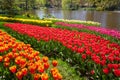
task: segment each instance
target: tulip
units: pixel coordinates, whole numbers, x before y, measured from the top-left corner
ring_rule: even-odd
[[[9,67],[9,70],[13,73],[17,72],[16,71],[16,65]]]
[[[94,72],[96,71],[92,70],[90,72],[92,75],[96,73]]]
[[[36,65],[32,64],[34,65],[28,66],[28,68],[31,74],[34,74],[36,69]]]
[[[0,62],[2,62],[3,58],[4,57],[0,56]]]
[[[109,73],[109,69],[108,68],[104,68],[103,71],[106,75],[107,74]]]
[[[55,68],[58,64],[59,63],[55,60],[54,61],[53,59],[52,64]]]
[[[58,29],[46,27],[37,26],[26,24],[15,23],[11,24],[12,23],[7,23],[4,25],[10,28],[14,31],[19,32],[17,33],[22,34],[32,37],[39,41],[38,42],[42,40],[45,42],[49,41],[58,42],[63,45],[63,51],[65,47],[69,49],[75,53],[79,53],[78,55],[82,56],[82,60],[83,58],[87,66],[88,62],[93,62],[89,64],[91,65],[94,64],[93,68],[96,67],[96,68],[100,68],[101,66],[101,68],[100,72],[102,70],[105,75],[106,73],[106,75],[114,69],[119,69],[119,61],[120,45],[116,43],[112,42],[109,40],[102,38],[102,37],[87,33],[83,32],[81,32],[66,30]],[[22,46],[25,53],[22,53],[17,56],[22,56],[22,58],[16,59],[18,57],[15,57],[15,63],[19,65],[21,64],[20,59],[25,58],[27,58],[26,61],[27,66],[30,66],[35,63],[36,67],[36,69],[39,71],[37,72],[43,73],[44,71],[48,66],[48,65],[44,64],[48,62],[48,57],[44,57],[42,58],[40,63],[39,64],[40,58],[41,57],[35,57],[38,56],[38,53],[34,53],[36,52],[29,46],[25,46],[21,45]],[[13,48],[17,48],[20,46],[20,44],[15,42],[15,44]],[[87,26],[81,25],[72,25],[75,26],[83,27],[87,28]],[[57,65],[57,62],[55,62],[51,64],[54,66]],[[51,70],[51,73],[55,71],[58,71],[56,70]],[[0,50],[6,50],[4,48]],[[4,43],[0,43],[2,44],[6,43],[5,41]],[[69,54],[65,54],[63,55],[67,55]],[[76,61],[78,62],[77,59]],[[106,67],[108,68],[103,68]],[[33,44],[32,46],[34,46]],[[74,55],[73,53],[72,55]],[[113,72],[112,74],[114,74]],[[24,60],[23,61],[24,63]],[[99,73],[99,70],[98,71]]]
[[[10,63],[9,62],[5,62],[4,65],[5,67],[9,67]]]
[[[86,59],[86,54],[82,54],[82,59]]]
[[[39,74],[34,74],[34,80],[40,80],[38,79],[42,76]]]
[[[44,67],[43,66],[39,66],[38,69],[39,72],[42,73],[44,72]]]
[[[19,71],[16,73],[16,77],[20,80],[22,79],[23,75],[21,71]]]
[[[119,68],[118,64],[112,64],[112,65],[114,69],[118,69]]]
[[[118,69],[114,69],[114,71],[113,71],[115,76],[120,77],[120,70]]]
[[[26,76],[28,72],[28,69],[27,68],[23,68],[21,71],[24,76]]]
[[[7,54],[10,59],[13,58],[13,53],[11,52]]]
[[[41,80],[48,80],[48,74],[44,73],[41,75]]]
[[[46,56],[42,58],[43,63],[44,62],[47,62],[48,60],[48,56],[47,58]]]
[[[44,64],[44,68],[47,69],[49,68],[49,63],[47,62],[45,63]]]
[[[9,57],[5,57],[4,59],[4,63],[5,61],[6,63],[10,62],[10,58]]]
[[[101,33],[101,34],[105,34],[118,38],[120,38],[120,33],[119,35],[120,32],[116,30],[108,29],[94,26],[86,26],[79,24],[70,24],[63,22],[58,22],[54,24],[64,26],[68,27],[82,29],[86,29],[91,31],[95,31]]]

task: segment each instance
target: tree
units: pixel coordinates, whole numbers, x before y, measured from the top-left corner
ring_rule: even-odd
[[[72,0],[62,0],[62,8],[65,9],[69,9],[69,8],[71,1]]]
[[[81,0],[62,0],[62,8],[65,9],[78,9],[79,5],[79,4]]]
[[[15,0],[5,0],[3,1],[4,0],[1,1],[2,5],[2,10],[4,10],[8,15],[13,17],[15,14]]]
[[[120,0],[87,0],[87,1],[90,5],[95,7],[99,10],[113,10],[117,9],[117,8],[120,4]]]

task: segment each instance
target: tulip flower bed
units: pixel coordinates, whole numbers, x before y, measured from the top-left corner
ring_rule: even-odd
[[[81,73],[82,74],[86,74],[92,75],[95,80],[97,79],[101,79],[119,80],[120,74],[120,45],[119,45],[116,43],[112,43],[108,40],[106,40],[98,36],[91,34],[86,33],[84,32],[80,32],[65,30],[52,28],[36,26],[24,24],[16,23],[6,23],[5,26],[9,27],[8,30],[9,34],[10,33],[17,38],[24,41],[26,43],[30,43],[34,48],[45,53],[49,53],[48,55],[56,56],[60,57],[64,59],[73,65],[76,66]],[[53,54],[50,53],[52,52]],[[40,50],[39,49],[40,47]]]
[[[16,18],[2,17],[0,15],[0,21],[11,22],[17,22],[24,23],[37,25],[44,26],[51,26],[52,22],[52,21],[45,20],[41,20],[29,19]]]
[[[45,57],[40,57],[38,51],[33,50],[29,44],[25,44],[22,42],[16,42],[16,39],[11,37],[11,36],[4,32],[3,33],[0,29],[0,80],[52,80],[50,79],[55,80],[62,80],[62,76],[59,72],[59,71],[56,66],[58,65],[58,62],[55,60],[52,61],[52,63],[49,62],[48,57],[44,56]],[[51,70],[50,68],[49,70],[50,66],[52,66]]]
[[[45,20],[51,20],[53,22],[63,22],[72,23],[83,24],[89,26],[99,26],[102,25],[98,22],[88,21],[76,20],[71,20],[63,19],[51,18],[45,18]]]
[[[88,26],[77,24],[70,24],[62,22],[56,22],[55,24],[60,26],[64,26],[73,28],[84,29],[88,29],[89,30],[98,32],[104,34],[115,37],[120,39],[120,32],[118,31],[109,29],[103,28],[92,26]]]
[[[62,22],[57,22],[53,25],[51,26],[54,28],[58,28],[70,30],[74,31],[85,32],[92,34],[94,34],[98,36],[100,36],[106,39],[112,41],[110,42],[115,42],[119,44],[120,44],[120,35],[119,34],[120,32],[115,30],[108,29],[97,27],[91,26],[93,27],[89,26],[87,26],[80,24],[82,25],[78,24],[70,24]]]

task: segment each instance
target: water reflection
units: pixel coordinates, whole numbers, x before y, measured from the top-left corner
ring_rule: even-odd
[[[74,11],[68,10],[54,9],[46,9],[42,10],[36,10],[36,14],[41,18],[43,18],[44,15],[49,15],[49,14],[56,17],[56,18],[65,19],[70,19],[83,20],[90,21],[88,20],[93,21],[94,21],[102,23],[102,27],[104,27],[114,29],[120,30],[120,11],[88,11],[78,10]]]

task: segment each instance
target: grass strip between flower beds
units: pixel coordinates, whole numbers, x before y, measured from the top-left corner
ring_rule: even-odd
[[[112,43],[111,43],[107,40],[103,39],[99,37],[94,38],[93,39],[95,38],[95,41],[98,39],[99,40],[98,42],[99,44],[100,40],[103,40],[102,44],[100,45],[95,42],[94,43],[94,47],[96,46],[94,54],[90,52],[87,50],[84,52],[84,48],[81,48],[79,51],[79,53],[76,53],[76,49],[75,45],[74,47],[69,46],[65,47],[63,43],[61,45],[60,41],[48,40],[47,39],[43,40],[39,40],[37,41],[33,36],[29,37],[30,35],[29,36],[22,34],[21,35],[19,31],[19,33],[12,30],[8,28],[8,30],[7,31],[12,35],[18,39],[19,39],[25,42],[26,43],[30,43],[36,50],[40,50],[42,52],[46,55],[50,56],[59,57],[69,62],[72,65],[77,67],[75,68],[79,71],[77,72],[81,72],[82,75],[91,75],[92,72],[94,79],[108,79],[112,80],[113,79],[118,80],[120,75],[119,71],[120,65],[118,64],[120,60],[119,56],[120,51],[119,51],[120,46],[118,44]],[[103,45],[103,47],[100,47],[103,52],[99,52],[99,46],[100,46]],[[87,35],[88,39],[90,38]],[[117,66],[118,67],[113,67],[113,66]],[[73,33],[77,33],[79,32],[75,32]],[[19,26],[22,25],[21,23]],[[86,50],[87,48],[87,46],[86,45]],[[36,28],[35,25],[34,28]],[[29,27],[30,29],[30,24]],[[89,44],[85,44],[87,45],[88,45]],[[52,29],[51,27],[50,29]],[[67,31],[66,29],[65,31]],[[86,34],[85,32],[84,34]],[[93,36],[95,36],[94,34]],[[86,37],[85,39],[87,39]],[[111,62],[112,60],[112,64]],[[27,28],[27,25],[26,26]],[[46,40],[48,41],[45,41]],[[105,46],[106,45],[108,46]],[[71,49],[68,49],[69,48]],[[112,49],[109,49],[110,48]],[[47,54],[48,53],[50,54]],[[114,56],[116,57],[113,57]]]

